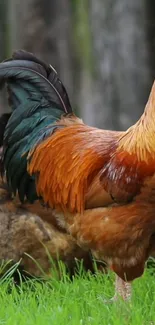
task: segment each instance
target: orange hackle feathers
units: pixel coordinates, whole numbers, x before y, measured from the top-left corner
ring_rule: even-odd
[[[119,142],[119,149],[117,150],[121,150],[125,151],[130,154],[136,155],[138,162],[140,162],[144,161],[149,164],[152,159],[155,159],[155,138],[154,134],[155,128],[155,83],[154,81],[148,101],[145,108],[144,112],[138,122],[127,130],[124,134],[121,135]]]
[[[101,174],[101,181],[104,185],[105,189],[114,197],[116,201],[127,201],[133,198],[139,192],[142,185],[146,177],[152,176],[155,172],[155,84],[154,84],[151,91],[150,96],[148,101],[144,112],[139,121],[125,132],[120,133],[118,144],[116,151],[112,153],[111,158],[104,167]]]
[[[49,203],[50,207],[55,207],[71,211],[71,212],[75,211],[82,212],[85,208],[85,197],[89,187],[94,178],[101,169],[108,158],[111,151],[115,145],[116,140],[113,136],[113,132],[111,131],[104,132],[104,131],[89,127],[81,123],[80,125],[78,118],[77,120],[77,124],[75,123],[76,119],[75,119],[74,124],[67,126],[60,130],[40,144],[30,153],[30,161],[28,167],[28,172],[31,174],[39,174],[36,182],[37,194],[43,196],[45,203]],[[65,120],[61,122],[65,124]]]

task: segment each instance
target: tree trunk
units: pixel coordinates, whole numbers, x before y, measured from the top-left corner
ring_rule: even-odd
[[[145,23],[147,19],[146,14],[145,1],[137,0],[138,1],[116,0],[105,0],[103,5],[103,0],[91,0],[90,11],[90,22],[92,31],[94,54],[96,73],[95,83],[97,84],[98,92],[98,103],[94,108],[94,121],[97,126],[113,129],[125,129],[138,119],[144,108],[151,84],[149,60],[149,54],[147,40],[147,27]]]

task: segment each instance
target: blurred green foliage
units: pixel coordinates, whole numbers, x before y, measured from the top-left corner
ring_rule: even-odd
[[[87,70],[87,71],[92,73],[93,61],[92,50],[92,46],[91,31],[89,17],[89,0],[71,0],[72,6],[73,31],[73,35],[75,50],[76,55],[80,65],[82,66],[82,68]]]

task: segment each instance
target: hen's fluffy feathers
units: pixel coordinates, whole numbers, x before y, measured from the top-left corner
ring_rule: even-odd
[[[2,261],[15,263],[21,260],[20,265],[23,272],[28,275],[39,276],[51,276],[56,271],[60,275],[59,260],[63,261],[67,269],[71,275],[75,273],[77,269],[77,261],[82,262],[85,269],[93,272],[95,271],[93,259],[89,251],[90,250],[84,250],[77,245],[76,241],[59,226],[51,212],[44,208],[37,202],[32,205],[27,204],[21,205],[18,199],[13,199],[10,193],[0,179],[0,248],[1,246],[0,255],[0,261]],[[102,270],[104,269],[104,263],[97,263],[98,267]]]

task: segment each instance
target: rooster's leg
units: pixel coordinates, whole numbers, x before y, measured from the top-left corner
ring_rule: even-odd
[[[114,301],[115,301],[120,297],[124,300],[130,300],[131,296],[131,283],[123,281],[121,278],[116,275],[115,286],[115,294],[113,298],[111,299]]]

